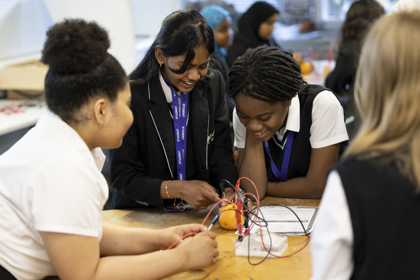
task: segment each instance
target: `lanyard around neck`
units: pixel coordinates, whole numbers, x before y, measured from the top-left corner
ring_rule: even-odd
[[[177,93],[173,87],[162,75],[165,82],[171,90],[172,96],[173,111],[174,133],[176,153],[177,171],[177,176],[178,180],[186,180],[186,153],[187,131],[187,122],[188,100],[188,92],[181,92],[181,100],[179,101]]]
[[[271,167],[273,173],[279,181],[287,181],[287,177],[288,167],[290,159],[291,151],[295,133],[294,131],[288,131],[288,136],[287,136],[285,148],[283,158],[281,169],[281,171],[278,169],[272,158],[269,147],[268,141],[264,141],[264,146],[265,150],[269,156],[270,157]]]

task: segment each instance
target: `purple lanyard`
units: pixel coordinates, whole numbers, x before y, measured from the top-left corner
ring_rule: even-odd
[[[162,75],[164,80],[171,90],[172,94],[172,100],[174,128],[174,132],[176,153],[177,170],[178,174],[178,180],[185,180],[186,176],[186,159],[187,125],[187,119],[188,97],[188,92],[181,92],[181,102],[179,107],[179,102],[177,93],[175,90]]]
[[[271,168],[274,174],[278,180],[283,181],[287,181],[287,177],[288,167],[290,159],[291,151],[295,133],[294,131],[289,131],[287,136],[285,149],[281,168],[280,172],[273,160],[270,152],[269,147],[268,141],[264,141],[264,146],[265,150],[269,156],[270,158],[271,164]]]

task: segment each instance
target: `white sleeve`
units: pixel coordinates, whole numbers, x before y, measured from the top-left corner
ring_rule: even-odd
[[[348,140],[348,136],[345,124],[343,108],[336,97],[332,92],[325,90],[318,94],[314,99],[312,111],[312,124],[310,130],[310,142],[312,148],[322,148]]]
[[[39,171],[31,181],[33,193],[32,210],[31,208],[35,229],[38,231],[43,231],[64,233],[88,236],[101,238],[102,230],[101,211],[108,195],[108,188],[105,180],[93,162],[77,155],[61,155],[55,159],[49,161],[40,167]]]
[[[317,220],[317,223],[314,228],[311,239],[311,248],[312,270],[313,274],[311,280],[333,280],[350,279],[353,271],[353,234],[350,215],[347,202],[340,177],[337,171],[332,171],[328,177],[326,188],[323,195]]]
[[[236,108],[234,108],[233,115],[233,125],[235,137],[234,142],[234,146],[241,149],[245,148],[246,128],[240,121],[238,116],[237,115]]]

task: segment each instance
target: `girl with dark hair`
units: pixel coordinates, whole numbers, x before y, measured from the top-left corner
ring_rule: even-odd
[[[240,177],[245,176],[251,179],[256,184],[261,200],[266,195],[281,197],[300,198],[320,198],[324,189],[327,173],[332,164],[337,161],[341,148],[348,138],[345,127],[343,110],[337,98],[327,89],[320,86],[304,84],[299,66],[290,53],[283,51],[276,47],[261,46],[255,49],[250,49],[234,63],[229,74],[228,85],[228,90],[236,103],[236,110],[234,114],[235,146],[239,151],[238,161],[237,165]],[[241,186],[248,192],[256,193],[254,188],[245,182]]]
[[[235,34],[232,46],[228,49],[228,53],[226,59],[229,69],[238,57],[244,54],[248,48],[255,48],[262,45],[278,46],[271,36],[272,32],[274,29],[274,24],[277,20],[279,15],[279,11],[269,3],[262,1],[256,1],[240,18],[238,24],[239,31]]]
[[[112,208],[127,208],[153,206],[162,207],[178,206],[182,211],[187,203],[194,209],[202,209],[220,200],[216,190],[223,178],[233,182],[237,181],[237,172],[233,162],[232,146],[227,107],[224,100],[225,83],[219,72],[208,68],[210,57],[214,50],[214,38],[213,31],[199,12],[192,10],[174,12],[166,17],[155,40],[138,66],[131,74],[132,107],[134,122],[125,137],[122,147],[110,151],[111,164],[110,177],[115,188],[112,204]]]
[[[326,77],[325,85],[335,93],[341,95],[348,95],[348,100],[346,108],[346,114],[349,119],[349,123],[347,127],[350,139],[354,138],[360,123],[360,119],[355,106],[353,91],[356,72],[363,40],[373,23],[385,13],[384,9],[379,2],[372,0],[359,0],[352,3],[346,15],[341,31],[341,39],[338,56],[336,60],[336,65],[333,71]]]
[[[108,197],[108,185],[101,172],[105,158],[100,147],[110,149],[119,147],[125,134],[134,120],[130,107],[131,95],[127,77],[119,62],[107,52],[110,44],[107,32],[95,23],[89,23],[82,20],[66,20],[49,28],[42,55],[42,61],[50,66],[45,79],[45,93],[48,106],[52,113],[41,117],[35,126],[17,143],[0,157],[0,279],[43,279],[48,276],[57,276],[61,279],[134,279],[141,275],[143,279],[160,279],[185,270],[200,268],[212,264],[218,254],[215,234],[201,233],[174,249],[161,252],[186,233],[205,231],[202,225],[186,225],[160,230],[130,228],[108,223],[102,223],[101,211]]]

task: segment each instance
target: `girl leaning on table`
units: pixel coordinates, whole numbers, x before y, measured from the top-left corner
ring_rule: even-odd
[[[36,125],[17,143],[0,157],[0,279],[42,279],[47,276],[56,275],[63,279],[159,279],[184,270],[200,268],[214,263],[218,253],[214,233],[201,233],[205,228],[200,225],[186,225],[160,230],[130,228],[101,222],[101,211],[108,195],[108,186],[101,172],[105,157],[100,148],[116,148],[120,146],[124,135],[132,123],[133,117],[130,108],[131,95],[127,77],[121,66],[113,56],[106,52],[110,45],[107,32],[95,23],[88,23],[82,20],[66,20],[53,26],[48,32],[42,55],[42,61],[50,66],[45,81],[45,91],[47,104],[52,113],[42,116]],[[185,240],[173,250],[164,250],[182,236],[195,231],[197,236]]]
[[[313,279],[420,279],[418,234],[420,230],[418,219],[420,211],[420,101],[420,54],[418,47],[420,40],[420,10],[412,10],[389,15],[379,20],[370,30],[363,46],[355,84],[355,96],[362,120],[360,130],[344,155],[343,160],[333,168],[329,175],[327,184],[321,204],[317,223],[313,233],[311,251],[312,255]]]
[[[255,183],[261,199],[266,195],[281,197],[298,198],[317,198],[321,197],[325,184],[328,170],[337,159],[348,138],[345,126],[343,109],[338,100],[332,92],[321,86],[303,83],[299,66],[290,53],[275,47],[262,46],[257,48],[249,50],[235,62],[230,71],[228,82],[228,91],[237,104],[233,122],[235,134],[235,146],[238,150],[237,165],[240,177],[244,176],[249,178]],[[255,189],[244,180],[241,186],[248,192],[255,193]]]
[[[216,191],[223,178],[233,183],[237,181],[237,172],[233,162],[232,142],[227,108],[224,97],[225,93],[225,82],[219,72],[208,68],[210,56],[214,51],[214,36],[213,31],[199,12],[193,10],[175,11],[166,17],[156,38],[140,63],[130,75],[134,121],[124,138],[121,148],[110,150],[110,172],[112,184],[115,188],[112,203],[113,208],[163,207],[178,206],[181,211],[186,203],[197,209],[203,209],[220,199]]]

